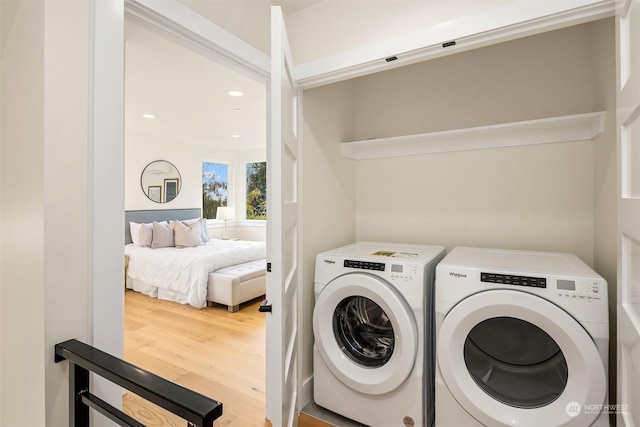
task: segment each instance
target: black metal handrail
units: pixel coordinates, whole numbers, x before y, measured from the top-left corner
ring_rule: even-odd
[[[213,421],[222,415],[222,403],[183,387],[127,362],[79,341],[73,339],[55,345],[55,363],[69,360],[70,392],[69,402],[70,408],[70,427],[89,426],[89,408],[95,409],[121,426],[131,426],[140,427],[144,425],[89,392],[89,372],[93,372],[118,385],[188,421],[189,425],[201,427],[213,427]]]

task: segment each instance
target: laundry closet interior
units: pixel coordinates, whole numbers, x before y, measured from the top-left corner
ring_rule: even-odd
[[[303,91],[303,135],[302,182],[304,274],[303,305],[304,320],[302,366],[303,379],[313,376],[312,359],[313,265],[317,253],[356,241],[378,241],[433,245],[502,248],[573,253],[604,277],[609,284],[610,342],[616,344],[616,248],[615,19],[607,18],[494,44]],[[517,146],[522,136],[514,133],[513,142],[497,148],[478,136],[478,127],[495,126],[495,134],[504,140],[505,128],[528,122],[533,136],[551,121],[600,112],[601,127],[588,138],[566,141],[562,130],[538,143]],[[461,134],[456,151],[439,150],[419,155],[390,148],[374,159],[352,159],[343,154],[343,143],[426,134],[426,139],[443,130]],[[615,385],[609,391],[610,400],[615,400]],[[611,385],[617,369],[609,368]],[[615,364],[615,356],[609,357],[610,365]]]

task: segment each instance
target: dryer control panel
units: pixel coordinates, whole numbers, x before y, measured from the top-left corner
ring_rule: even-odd
[[[587,302],[592,301],[597,301],[603,299],[600,283],[592,280],[573,280],[559,279],[556,281],[557,285],[557,293],[558,297],[567,298],[578,300],[583,300]]]

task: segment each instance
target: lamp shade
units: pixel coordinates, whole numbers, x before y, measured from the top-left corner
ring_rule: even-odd
[[[235,211],[233,207],[217,207],[216,215],[216,219],[225,221],[228,220],[234,220],[235,218]]]

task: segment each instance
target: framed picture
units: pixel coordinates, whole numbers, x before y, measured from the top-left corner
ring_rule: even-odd
[[[159,184],[158,186],[148,186],[148,196],[152,201],[160,203],[162,202],[162,188]]]
[[[172,200],[177,196],[179,189],[179,178],[174,178],[172,179],[164,179],[164,186],[165,202],[168,202]]]

